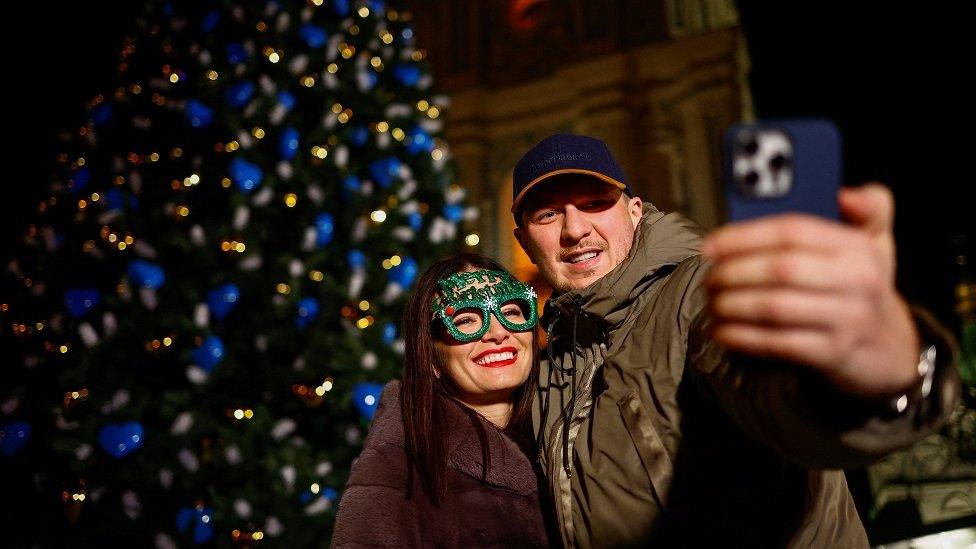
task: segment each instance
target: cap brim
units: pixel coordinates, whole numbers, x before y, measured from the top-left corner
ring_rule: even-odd
[[[567,168],[549,172],[538,177],[527,184],[515,198],[511,209],[511,213],[516,214],[524,198],[530,190],[544,181],[553,177],[566,174],[579,174],[591,176],[599,180],[623,190],[627,190],[627,185],[613,178],[601,173],[590,170],[575,168]]]

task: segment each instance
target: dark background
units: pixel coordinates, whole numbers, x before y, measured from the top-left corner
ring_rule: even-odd
[[[963,78],[972,66],[963,56],[966,18],[949,10],[895,7],[890,3],[860,4],[855,10],[841,2],[819,2],[800,7],[791,3],[740,0],[738,5],[753,65],[751,82],[758,117],[831,116],[844,134],[846,179],[850,184],[877,178],[891,186],[896,194],[900,288],[914,301],[926,304],[950,325],[957,325],[952,312],[952,287],[959,271],[954,259],[963,248],[953,236],[968,234],[967,251],[973,258],[974,220],[973,180],[968,165],[971,154],[972,97],[964,98]],[[20,167],[7,184],[0,217],[0,240],[5,248],[19,238],[46,186],[57,130],[78,127],[86,100],[109,88],[121,40],[139,10],[140,2],[122,1],[109,3],[35,3],[14,8],[8,22],[34,34],[8,42],[7,102],[14,124],[7,127],[9,161]]]

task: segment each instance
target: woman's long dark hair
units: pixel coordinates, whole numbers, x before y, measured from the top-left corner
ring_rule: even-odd
[[[452,274],[473,268],[506,271],[500,264],[488,257],[472,253],[460,253],[434,263],[422,274],[409,300],[404,314],[405,354],[405,369],[402,386],[401,401],[405,435],[405,447],[409,462],[408,496],[412,487],[412,477],[415,470],[427,496],[435,506],[442,502],[446,493],[446,472],[449,455],[449,427],[445,414],[446,407],[460,405],[460,409],[477,419],[478,413],[459,402],[454,387],[447,375],[435,376],[434,370],[445,371],[434,345],[435,336],[432,331],[433,299],[440,291],[438,281]],[[518,426],[528,419],[538,375],[537,331],[533,330],[533,358],[529,379],[513,393],[513,411],[508,426]],[[487,438],[482,421],[475,419],[475,423],[482,448],[484,481],[490,462]]]

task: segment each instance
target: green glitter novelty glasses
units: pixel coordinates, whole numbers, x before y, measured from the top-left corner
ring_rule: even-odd
[[[512,331],[526,331],[534,328],[538,321],[536,300],[537,294],[531,287],[515,279],[505,272],[492,270],[479,270],[470,272],[459,272],[438,281],[443,294],[433,299],[434,319],[440,318],[451,336],[459,342],[469,342],[480,338],[488,331],[491,314],[506,328]]]

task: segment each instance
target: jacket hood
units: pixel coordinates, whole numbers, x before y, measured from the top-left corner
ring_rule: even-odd
[[[641,219],[635,231],[632,247],[626,258],[611,271],[585,288],[556,296],[550,299],[546,306],[546,312],[557,310],[569,310],[578,306],[589,315],[611,325],[616,325],[623,321],[630,306],[653,281],[659,270],[676,264],[689,257],[699,253],[704,233],[701,228],[678,213],[663,213],[645,202]]]

